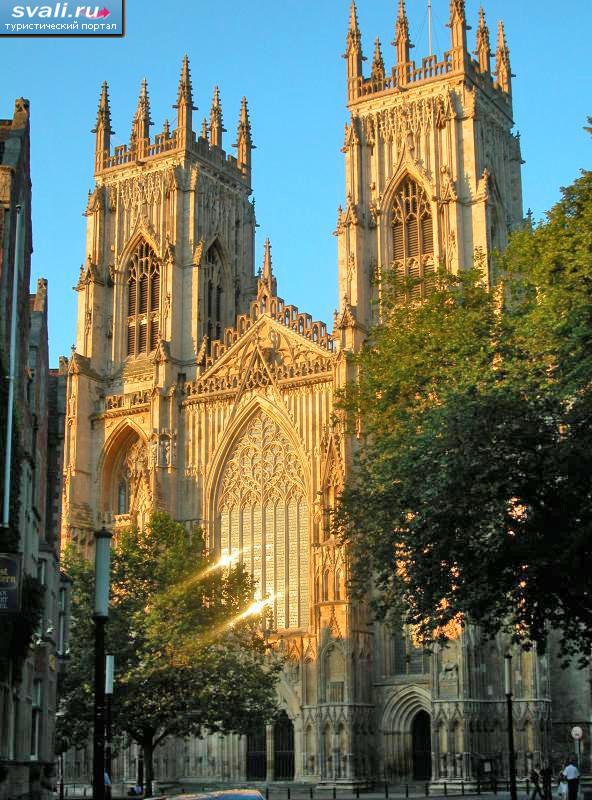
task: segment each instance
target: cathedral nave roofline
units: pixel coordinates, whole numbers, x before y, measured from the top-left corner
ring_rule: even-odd
[[[267,317],[324,350],[332,353],[336,350],[334,337],[328,333],[326,323],[314,320],[310,314],[300,312],[298,307],[285,302],[277,293],[277,281],[273,274],[270,243],[268,238],[265,243],[263,266],[259,274],[257,297],[251,301],[248,313],[238,315],[234,326],[227,327],[219,339],[213,340],[210,344],[210,354],[207,353],[208,346],[201,346],[197,359],[198,365],[207,370],[212,366],[226,353],[263,317]]]

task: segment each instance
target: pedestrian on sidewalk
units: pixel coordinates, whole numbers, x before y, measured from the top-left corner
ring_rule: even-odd
[[[110,776],[106,769],[104,772],[104,780],[105,796],[106,800],[111,800],[112,794],[112,786]]]
[[[541,800],[545,800],[541,787],[540,782],[540,775],[538,770],[534,766],[530,773],[530,780],[533,785],[532,791],[530,796],[530,800],[534,800],[538,796]]]
[[[552,769],[549,761],[545,761],[543,768],[540,771],[540,777],[541,777],[543,793],[545,800],[552,800]]]
[[[579,785],[580,772],[576,764],[576,760],[572,756],[569,760],[562,773],[567,782],[567,800],[577,800]]]

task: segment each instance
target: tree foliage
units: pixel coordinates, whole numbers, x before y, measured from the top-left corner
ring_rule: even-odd
[[[481,284],[482,269],[453,276],[441,274],[435,291],[421,304],[399,304],[400,288],[395,282],[385,294],[382,324],[373,329],[358,361],[359,380],[348,387],[341,401],[351,425],[363,429],[356,471],[345,490],[337,519],[350,546],[354,565],[354,586],[360,594],[372,579],[376,588],[373,602],[376,614],[412,624],[424,644],[446,636],[452,626],[478,622],[486,636],[503,631],[521,645],[545,647],[550,627],[559,631],[564,656],[588,653],[592,639],[592,521],[592,173],[584,172],[538,226],[527,226],[513,235],[507,252],[498,261],[498,285],[490,292]]]
[[[147,782],[152,780],[152,755],[155,747],[170,735],[184,736],[211,731],[243,733],[272,718],[276,710],[275,685],[279,664],[266,657],[261,631],[261,615],[240,616],[252,605],[255,585],[241,565],[218,569],[198,530],[191,534],[164,514],[155,514],[144,531],[132,529],[118,533],[112,550],[110,615],[107,627],[107,651],[115,655],[113,718],[115,732],[129,736],[143,748]],[[61,735],[71,747],[87,744],[93,706],[93,566],[73,550],[69,550],[64,562],[73,582],[72,622],[70,659],[61,694]]]

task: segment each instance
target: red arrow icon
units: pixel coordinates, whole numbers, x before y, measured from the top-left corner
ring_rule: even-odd
[[[86,14],[87,17],[92,19],[107,18],[110,14],[109,10],[104,7],[94,13],[87,9]]]

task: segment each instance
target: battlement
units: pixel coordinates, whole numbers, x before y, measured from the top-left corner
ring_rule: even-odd
[[[393,44],[396,50],[396,62],[390,73],[386,72],[379,39],[376,39],[370,77],[364,77],[362,66],[364,60],[361,35],[358,23],[355,2],[352,0],[349,26],[344,57],[347,61],[348,93],[348,105],[352,106],[375,95],[393,91],[400,92],[456,75],[468,75],[484,89],[491,92],[506,103],[511,105],[511,76],[509,54],[503,24],[499,22],[497,48],[495,54],[495,67],[492,72],[489,33],[483,9],[480,10],[476,38],[476,51],[471,55],[467,45],[467,31],[471,29],[467,24],[465,12],[465,0],[450,0],[450,17],[448,25],[451,31],[451,49],[445,52],[442,59],[433,53],[423,58],[420,65],[410,58],[411,42],[404,0],[400,0]]]
[[[216,167],[231,170],[237,178],[250,185],[251,173],[251,151],[253,147],[246,98],[242,100],[237,130],[236,155],[226,153],[222,146],[222,138],[225,131],[222,122],[222,112],[219,90],[215,86],[209,122],[204,118],[199,136],[193,131],[191,113],[195,112],[188,59],[184,56],[178,90],[177,103],[173,106],[177,111],[177,125],[172,131],[166,119],[162,131],[150,138],[151,117],[147,81],[142,82],[138,104],[132,123],[130,142],[111,148],[111,119],[110,104],[107,83],[103,83],[100,97],[96,125],[92,132],[96,134],[95,155],[95,174],[131,165],[135,165],[176,152],[190,152],[208,160]]]

